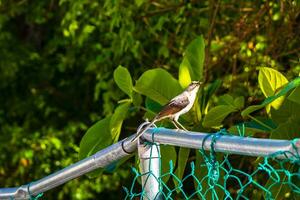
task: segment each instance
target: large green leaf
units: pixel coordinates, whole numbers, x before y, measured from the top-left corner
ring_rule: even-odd
[[[127,102],[126,103],[119,105],[116,109],[113,115],[105,118],[99,121],[89,128],[85,135],[83,137],[80,143],[79,160],[84,158],[92,155],[100,150],[105,148],[118,140],[120,134],[122,123],[125,118],[129,108],[130,104],[131,103]],[[104,169],[99,169],[87,175],[90,177],[94,177],[99,175]],[[113,163],[107,168],[111,169],[115,169],[118,165],[117,163]]]
[[[132,98],[133,87],[132,80],[131,76],[127,68],[121,66],[117,66],[119,67],[114,71],[114,79],[119,88],[124,92],[130,97]]]
[[[186,58],[189,64],[187,64],[191,77],[192,80],[202,80],[203,74],[203,67],[205,56],[205,43],[202,35],[192,41],[188,46],[185,52],[184,53],[184,58]],[[185,60],[182,61],[185,62]]]
[[[156,69],[149,70],[142,74],[142,75],[138,80],[136,83],[135,88],[136,91],[156,101],[162,105],[167,103],[170,99],[179,94],[182,90],[182,89],[178,81],[170,74],[166,71],[163,69],[158,68]]]
[[[107,117],[103,119],[94,124],[93,126],[89,128],[83,137],[80,143],[79,159],[82,159],[91,155],[92,155],[98,151],[108,146],[113,142],[113,138],[111,134],[110,127],[110,125],[111,117]]]
[[[83,137],[80,143],[80,145],[79,158],[82,159],[91,155],[117,141],[119,137],[120,133],[120,131],[123,121],[125,118],[129,108],[130,104],[129,102],[122,104],[117,107],[113,115],[105,118],[99,121],[89,128]]]
[[[199,36],[189,44],[185,52],[184,51],[184,56],[182,62],[179,67],[179,83],[180,83],[182,87],[187,87],[189,83],[193,80],[201,80],[203,76],[203,66],[205,55],[205,45],[204,40],[202,36]]]
[[[220,126],[222,122],[230,113],[235,112],[238,110],[234,107],[229,105],[220,105],[215,107],[210,110],[209,111],[205,116],[203,122],[203,126],[206,127],[215,127]]]
[[[300,77],[297,77],[297,78],[288,83],[287,85],[282,88],[279,92],[274,95],[267,98],[259,105],[256,105],[250,106],[244,110],[243,110],[241,114],[243,117],[247,116],[253,112],[258,110],[266,106],[271,103],[278,98],[284,95],[290,91],[291,90],[295,88],[300,85]]]
[[[265,97],[269,97],[275,95],[278,89],[279,89],[287,83],[288,83],[288,80],[279,72],[274,69],[265,67],[260,67],[262,68],[259,68],[258,82],[261,89]],[[284,99],[284,97],[280,97],[274,101],[269,105],[276,109],[278,109],[282,103]]]
[[[182,62],[179,67],[179,82],[182,87],[187,87],[191,82],[192,81],[190,71],[189,69],[191,68],[190,64],[187,58],[185,57],[184,57]]]
[[[127,114],[128,111],[131,104],[130,102],[127,102],[120,105],[116,108],[114,113],[111,118],[110,124],[110,128],[111,134],[113,138],[113,142],[117,142],[120,134],[123,121],[126,118]]]

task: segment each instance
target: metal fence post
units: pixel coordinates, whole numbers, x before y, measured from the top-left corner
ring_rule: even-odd
[[[161,191],[161,187],[159,179],[161,174],[160,169],[161,171],[161,164],[160,149],[159,144],[149,143],[140,143],[140,138],[138,141],[138,154],[140,161],[140,168],[142,176],[141,178],[142,180],[143,199],[156,200],[161,200],[162,198]]]

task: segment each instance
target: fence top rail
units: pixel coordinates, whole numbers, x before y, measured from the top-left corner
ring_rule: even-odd
[[[167,129],[163,128],[151,128],[144,133],[142,137],[145,141],[190,148],[209,150],[231,154],[235,154],[253,156],[273,156],[278,158],[297,157],[299,160],[300,150],[300,139],[288,140],[279,140],[255,138],[244,137],[221,134],[213,134],[194,132]],[[133,135],[119,142],[108,147],[85,159],[71,165],[63,169],[38,180],[18,187],[10,188],[0,188],[0,200],[11,199],[30,199],[31,197],[54,188],[82,175],[92,171],[98,168],[103,168],[114,162],[124,157],[128,156],[136,150],[136,142],[130,142],[135,135]]]
[[[237,136],[226,134],[222,134],[222,131],[215,134],[211,134],[198,132],[191,132],[187,131],[177,130],[162,128],[151,128],[144,133],[142,137],[144,140],[157,143],[170,145],[189,148],[198,149],[211,150],[212,146],[212,141],[214,141],[213,150],[216,152],[220,152],[225,153],[260,157],[273,156],[277,158],[284,158],[291,157],[300,156],[300,138],[296,138],[293,140],[279,140],[275,139],[255,138]]]

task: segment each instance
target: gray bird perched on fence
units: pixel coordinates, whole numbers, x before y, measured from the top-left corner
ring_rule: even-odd
[[[145,128],[137,132],[137,135],[130,141],[134,142],[135,141],[147,130],[156,122],[166,118],[170,118],[177,129],[181,129],[186,130],[184,126],[180,124],[178,120],[180,115],[187,113],[192,107],[195,101],[197,94],[198,91],[202,83],[203,82],[196,81],[192,81],[192,82],[182,93],[170,100],[154,118]]]

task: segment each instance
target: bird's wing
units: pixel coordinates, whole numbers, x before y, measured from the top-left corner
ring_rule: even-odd
[[[189,98],[183,95],[180,95],[173,99],[167,104],[166,104],[158,114],[156,118],[160,120],[161,119],[166,118],[172,115],[177,113],[187,106],[189,103]]]

